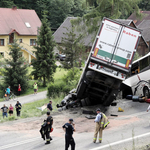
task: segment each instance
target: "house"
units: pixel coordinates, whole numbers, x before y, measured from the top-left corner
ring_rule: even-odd
[[[67,29],[71,29],[71,22],[69,22],[73,19],[77,19],[77,17],[67,17],[57,30],[55,32],[53,35],[54,37],[54,39],[59,46],[61,43],[62,37],[65,37],[64,33],[68,32],[67,31]],[[85,46],[86,46],[88,50],[87,50],[88,52],[91,48],[93,43],[92,41],[93,37],[95,37],[94,33],[92,36],[92,34],[88,34],[83,38],[83,42]],[[79,35],[79,32],[75,31],[75,34],[78,35]],[[55,52],[58,53],[60,52],[55,48]]]
[[[57,44],[61,44],[61,41],[62,37],[66,36],[62,33],[66,33],[67,31],[66,27],[67,28],[70,29],[71,27],[71,25],[70,20],[74,19],[78,19],[75,17],[67,17],[63,23],[61,25],[56,31],[54,34],[54,40],[55,40]],[[142,55],[142,56],[148,53],[148,45],[145,40],[143,36],[142,35],[138,46],[137,51],[140,54],[138,55]],[[88,51],[91,50],[93,42],[93,38],[95,38],[95,34],[87,34],[86,38],[85,36],[83,40],[84,41],[84,45],[87,47]],[[137,28],[133,21],[131,20],[115,19],[118,21],[126,25],[128,25],[134,28]],[[76,33],[77,34],[78,34],[77,30]]]
[[[35,54],[32,52],[35,50],[33,46],[37,45],[36,44],[35,42],[37,38],[38,31],[37,31],[40,26],[41,26],[41,22],[36,13],[34,10],[21,9],[17,9],[16,5],[11,8],[0,8],[0,55],[5,58],[8,58],[8,49],[11,44],[12,42],[13,44],[14,39],[17,39],[20,43],[20,44],[22,51],[22,56],[26,58],[29,63],[31,63],[31,59],[35,59]]]
[[[141,11],[142,17],[143,18],[137,18],[135,14],[136,13],[131,14],[128,19],[132,19],[133,21],[137,27],[138,28],[142,30],[142,34],[148,44],[149,44],[150,40],[150,11]]]

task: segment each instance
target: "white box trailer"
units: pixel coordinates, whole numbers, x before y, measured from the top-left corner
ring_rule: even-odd
[[[129,26],[117,21],[106,18],[104,17],[100,28],[94,42],[85,66],[79,81],[76,89],[74,93],[71,92],[69,96],[62,101],[63,105],[68,105],[73,102],[80,102],[84,100],[88,105],[97,104],[102,104],[106,106],[110,105],[116,97],[122,81],[125,80],[126,76],[130,71],[131,65],[141,36],[141,32],[137,29]]]

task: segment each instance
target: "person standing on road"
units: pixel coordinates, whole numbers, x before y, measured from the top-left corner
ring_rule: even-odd
[[[97,114],[97,115],[94,121],[96,124],[94,136],[93,142],[96,143],[97,137],[98,132],[99,134],[99,143],[103,142],[102,141],[102,132],[104,129],[105,128],[106,128],[109,123],[108,119],[104,113],[103,114],[99,108],[96,110]]]
[[[62,127],[65,132],[65,150],[68,150],[70,144],[71,146],[71,150],[75,150],[75,142],[73,136],[72,138],[73,133],[75,130],[75,124],[73,123],[73,119],[69,119],[69,122],[63,125]]]
[[[48,111],[52,111],[53,110],[52,105],[52,101],[49,101],[48,105],[47,103],[47,109]]]
[[[44,144],[50,144],[50,140],[52,140],[51,136],[50,138],[50,133],[53,123],[53,119],[51,115],[50,117],[50,112],[47,112],[47,116],[46,125],[45,136],[46,134],[46,143]]]
[[[13,107],[11,103],[9,109],[9,114],[10,116],[13,115]]]
[[[16,111],[18,118],[20,116],[21,108],[22,107],[21,102],[20,104],[18,100],[15,106],[16,110]]]
[[[9,107],[5,106],[5,103],[1,109],[3,114],[3,119],[5,115],[7,118],[8,114],[7,116],[8,108]]]
[[[34,94],[37,94],[38,87],[36,81],[33,86],[34,88]]]
[[[18,94],[20,97],[21,89],[21,85],[19,83],[18,88]]]

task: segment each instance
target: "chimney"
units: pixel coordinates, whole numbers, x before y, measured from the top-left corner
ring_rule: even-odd
[[[17,10],[17,6],[13,6],[12,9],[13,10]]]

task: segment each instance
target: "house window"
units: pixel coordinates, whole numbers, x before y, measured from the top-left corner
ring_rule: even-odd
[[[0,39],[0,46],[4,46],[4,39]]]
[[[22,43],[22,39],[19,39],[19,42]]]
[[[36,46],[36,39],[30,39],[30,46]]]
[[[0,52],[0,58],[4,58],[4,52]]]

